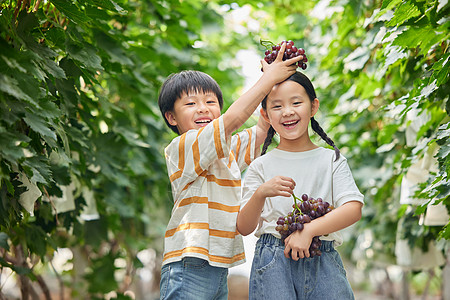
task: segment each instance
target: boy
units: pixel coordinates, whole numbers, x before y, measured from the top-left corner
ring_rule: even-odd
[[[271,64],[261,60],[264,72],[259,80],[221,115],[221,111],[223,104],[222,93],[216,81],[206,74],[198,71],[184,71],[170,76],[162,86],[158,101],[161,112],[168,126],[180,136],[176,137],[165,150],[166,163],[171,183],[174,205],[165,236],[163,261],[160,286],[161,299],[227,299],[228,295],[227,282],[228,268],[245,262],[245,257],[242,238],[236,231],[236,219],[240,205],[241,173],[259,153],[259,147],[265,138],[268,127],[261,118],[256,126],[231,136],[233,132],[240,128],[275,85],[292,75],[296,69],[295,63],[300,57],[282,61],[283,45],[276,60]]]

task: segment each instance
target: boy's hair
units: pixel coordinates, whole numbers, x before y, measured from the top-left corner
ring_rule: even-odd
[[[287,80],[291,80],[303,86],[306,92],[309,97],[311,102],[316,98],[317,98],[314,87],[312,83],[308,77],[302,73],[297,71],[297,72],[290,76]],[[316,120],[311,116],[311,126],[314,131],[328,144],[334,148],[336,156],[335,160],[338,160],[340,156],[340,151],[331,138],[329,138]],[[265,154],[269,145],[271,144],[275,131],[271,125],[270,127],[263,145],[261,155]],[[267,94],[261,104],[263,109],[266,110],[267,100]]]
[[[166,79],[161,88],[158,100],[158,104],[163,117],[166,123],[175,133],[179,134],[177,127],[169,124],[164,114],[169,111],[173,111],[174,105],[177,99],[179,99],[183,94],[198,93],[206,93],[211,92],[215,94],[219,102],[221,110],[223,106],[223,99],[222,92],[217,82],[209,75],[200,71],[188,70],[172,74]]]

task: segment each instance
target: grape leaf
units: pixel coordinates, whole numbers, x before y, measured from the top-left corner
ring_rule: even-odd
[[[82,25],[85,23],[89,22],[91,19],[82,11],[70,1],[60,0],[50,0],[50,1],[57,9],[63,13],[70,19],[76,23],[80,25]]]
[[[55,140],[56,140],[56,136],[55,132],[50,129],[47,121],[43,118],[33,113],[27,112],[25,114],[24,120],[31,128],[33,130],[39,133],[44,136],[47,136]]]
[[[87,67],[93,70],[103,70],[101,63],[101,58],[97,54],[97,49],[89,44],[85,43],[82,45],[71,42],[67,42],[67,50],[70,56],[71,57]]]
[[[394,17],[389,21],[385,25],[392,26],[398,26],[402,24],[405,21],[411,18],[421,15],[421,12],[416,5],[415,5],[411,2],[403,2],[401,5],[397,6],[397,7],[394,13]]]
[[[3,74],[0,74],[0,90],[20,100],[24,100],[29,103],[33,105],[35,107],[39,107],[38,105],[30,96],[23,92],[23,91],[20,87],[16,79],[10,77]]]

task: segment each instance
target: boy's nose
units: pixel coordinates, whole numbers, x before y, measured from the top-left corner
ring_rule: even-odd
[[[197,108],[197,110],[199,113],[204,112],[206,112],[208,110],[207,106],[203,104],[199,104]]]

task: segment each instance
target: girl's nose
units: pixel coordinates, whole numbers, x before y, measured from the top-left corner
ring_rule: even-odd
[[[293,114],[294,112],[292,108],[291,107],[287,107],[283,109],[283,116],[289,116]]]

